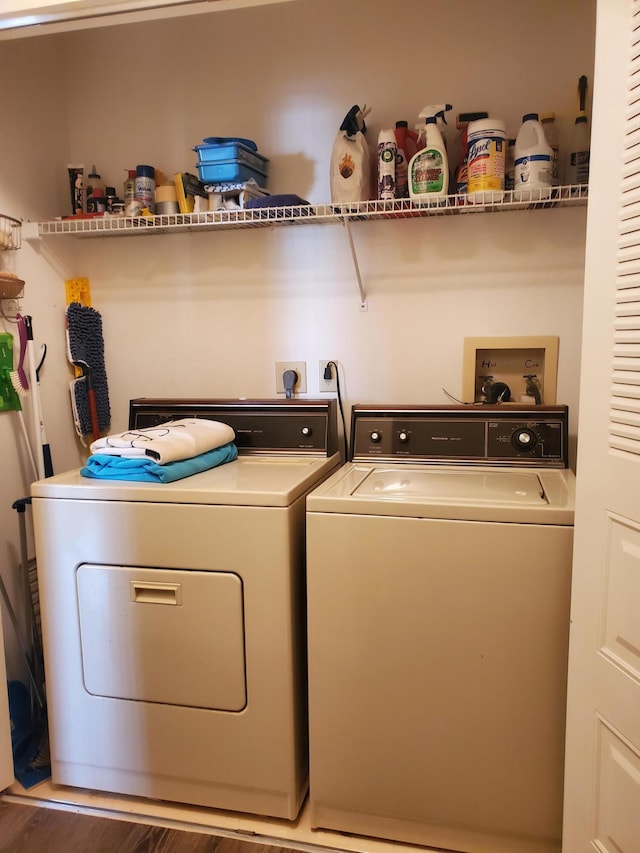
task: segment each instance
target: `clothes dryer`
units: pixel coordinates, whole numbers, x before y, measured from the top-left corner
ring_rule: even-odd
[[[136,400],[131,403],[130,428],[147,427],[178,418],[204,416],[233,426],[240,455],[232,462],[166,485],[85,479],[76,470],[35,483],[32,491],[48,696],[53,782],[67,785],[292,819],[296,818],[307,789],[307,737],[304,580],[305,496],[338,466],[335,401],[291,400],[283,401]]]
[[[470,405],[463,407],[354,407],[352,415],[352,460],[310,494],[307,503],[307,558],[310,731],[310,817],[312,826],[473,853],[528,853],[560,849],[565,703],[575,479],[567,464],[567,408]]]

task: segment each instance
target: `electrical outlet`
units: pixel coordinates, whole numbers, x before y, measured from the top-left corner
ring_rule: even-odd
[[[320,392],[337,392],[337,361],[325,359],[319,361],[319,383],[318,387]],[[331,375],[329,379],[325,379],[325,370],[328,366]]]
[[[306,362],[302,361],[296,362],[275,362],[276,376],[276,392],[283,395],[285,392],[283,381],[283,375],[286,370],[294,370],[298,375],[298,379],[293,389],[293,394],[305,393],[307,389]]]

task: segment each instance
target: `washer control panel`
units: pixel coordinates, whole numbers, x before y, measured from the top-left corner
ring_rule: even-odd
[[[532,466],[567,467],[568,410],[566,406],[540,406],[480,405],[473,404],[466,406],[426,406],[404,407],[354,406],[352,412],[352,459],[357,462],[370,460],[420,462],[454,462]]]

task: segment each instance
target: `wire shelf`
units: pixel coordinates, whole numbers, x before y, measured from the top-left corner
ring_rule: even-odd
[[[452,215],[577,206],[586,205],[588,198],[588,185],[569,185],[554,188],[550,191],[526,190],[516,199],[514,191],[507,191],[502,198],[496,199],[494,193],[485,193],[486,198],[481,200],[476,196],[473,201],[463,195],[451,195],[419,204],[407,200],[376,200],[345,204],[300,205],[233,210],[209,211],[197,213],[131,217],[103,215],[98,217],[75,219],[58,219],[37,223],[37,233],[39,237],[54,235],[99,236],[121,236],[222,229],[251,228],[291,224],[295,225],[383,219],[422,218],[431,216]]]
[[[21,248],[21,229],[22,225],[21,221],[0,213],[0,251],[15,250]]]

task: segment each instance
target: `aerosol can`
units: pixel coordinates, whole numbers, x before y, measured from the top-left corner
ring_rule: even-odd
[[[435,199],[444,197],[448,194],[449,184],[449,172],[447,152],[444,139],[438,126],[439,122],[446,125],[445,112],[453,108],[450,104],[428,105],[420,112],[419,117],[425,119],[425,146],[412,157],[409,166],[409,194],[412,201],[422,203]]]

